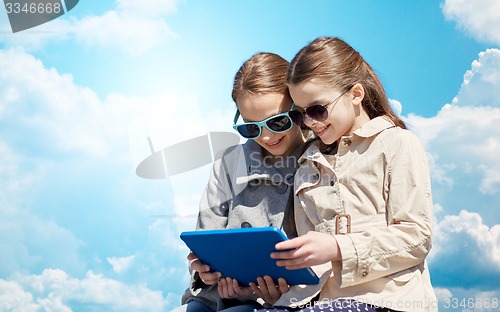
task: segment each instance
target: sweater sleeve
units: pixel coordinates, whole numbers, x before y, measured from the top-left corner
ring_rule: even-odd
[[[239,153],[240,148],[230,148],[217,156],[212,167],[207,185],[199,203],[199,212],[196,226],[197,230],[208,229],[219,229],[226,228],[227,224],[229,210],[232,203],[233,192],[228,167],[231,166],[231,160],[236,155],[230,153]],[[213,310],[219,310],[223,308],[223,302],[218,293],[217,288],[217,284],[211,285],[206,285],[201,279],[198,272],[190,269],[191,280],[189,289],[187,289],[182,299],[183,304],[191,300],[197,300],[207,305]]]
[[[230,171],[233,164],[230,160],[237,156],[232,154],[241,152],[239,148],[233,148],[225,151],[221,157],[217,157],[213,164],[207,185],[200,201],[198,219],[196,229],[219,229],[226,228],[228,221],[228,215],[232,204],[232,200],[234,196],[233,188],[230,174],[234,174],[234,170]]]

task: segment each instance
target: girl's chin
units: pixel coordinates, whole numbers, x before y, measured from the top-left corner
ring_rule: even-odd
[[[284,156],[285,153],[286,152],[281,149],[267,149],[266,147],[265,151],[266,150],[268,155],[271,156]]]
[[[321,139],[321,140],[324,144],[329,145],[333,144],[336,140],[333,138],[327,136],[323,136],[319,138]]]

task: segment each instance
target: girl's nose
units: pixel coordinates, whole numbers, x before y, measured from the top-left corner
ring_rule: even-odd
[[[261,139],[263,142],[267,142],[271,140],[274,136],[276,134],[265,127],[262,127],[262,130]]]
[[[316,120],[310,117],[306,114],[304,114],[303,118],[303,122],[306,126],[310,128],[316,124],[317,122]]]

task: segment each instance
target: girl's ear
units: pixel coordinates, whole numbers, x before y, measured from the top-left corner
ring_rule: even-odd
[[[353,105],[361,105],[363,99],[365,94],[365,91],[363,85],[359,83],[356,83],[351,89],[351,93],[353,97]]]

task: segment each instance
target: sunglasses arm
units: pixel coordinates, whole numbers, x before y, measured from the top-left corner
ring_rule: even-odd
[[[236,123],[240,115],[239,109],[238,108],[235,114],[234,121],[233,119],[233,124],[236,125]]]

